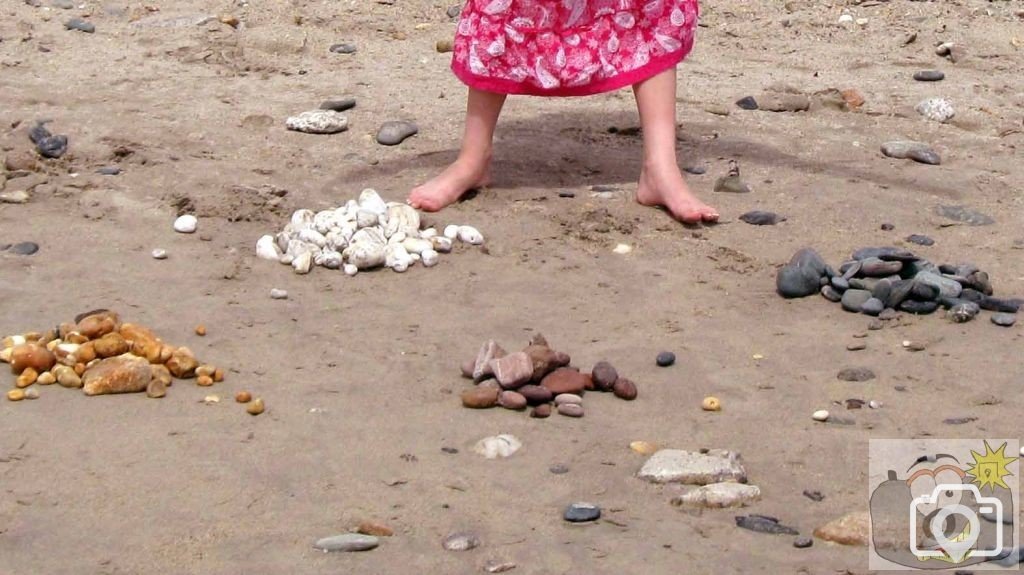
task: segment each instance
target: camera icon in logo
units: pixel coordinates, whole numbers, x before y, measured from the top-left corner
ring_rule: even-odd
[[[993,530],[994,544],[986,544],[987,549],[975,549],[982,531],[978,513],[989,514],[996,517],[1003,517],[1003,503],[997,497],[984,497],[976,485],[960,483],[938,484],[930,494],[924,494],[912,500],[909,506],[909,523],[910,551],[920,560],[947,557],[957,564],[968,558],[980,558],[995,557],[1004,551],[1004,531],[1002,522],[996,522]],[[945,533],[948,523],[963,525],[963,529],[950,537]],[[965,491],[972,495],[975,509],[961,503],[962,496]],[[934,544],[922,545],[918,533],[928,533]],[[926,517],[919,512],[923,509],[933,509]],[[919,525],[919,518],[925,519],[928,525]]]

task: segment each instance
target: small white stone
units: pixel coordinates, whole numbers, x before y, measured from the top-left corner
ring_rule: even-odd
[[[459,226],[452,224],[445,227],[443,231],[443,236],[450,240],[455,240],[458,236]]]
[[[630,253],[634,249],[627,244],[619,243],[613,250],[614,253],[622,255]]]
[[[484,237],[477,229],[471,226],[463,225],[465,226],[459,226],[457,233],[458,239],[463,242],[473,245],[479,245],[484,243]]]
[[[1020,452],[1020,454],[1023,458],[1024,456],[1024,447],[1021,447]]]
[[[868,404],[869,408],[874,409],[878,409],[882,407],[882,403],[876,400],[870,400]]]
[[[276,288],[270,289],[270,296],[272,299],[281,300],[288,298],[288,292],[285,290]]]
[[[813,419],[820,422],[824,422],[828,420],[831,414],[826,410],[818,410],[813,413],[812,416]]]
[[[926,118],[937,122],[944,123],[955,117],[955,110],[950,102],[941,98],[930,98],[920,102],[915,109],[918,113]]]
[[[152,250],[151,254],[154,259],[161,260],[166,259],[168,256],[167,252],[163,249],[158,248],[153,250]]]
[[[510,434],[503,434],[495,436],[489,437],[482,439],[475,444],[473,450],[488,459],[505,458],[510,456],[520,449],[522,446],[521,440]]]
[[[453,245],[452,239],[444,236],[435,236],[430,240],[433,245],[434,250],[441,253],[447,253],[451,252]]]
[[[861,27],[865,27],[869,24],[869,19],[867,18],[860,18],[856,19],[856,24]]]
[[[437,229],[431,227],[420,231],[419,235],[421,239],[429,240],[434,237],[438,235]]]
[[[286,123],[286,129],[307,133],[316,134],[331,134],[340,132],[346,130],[348,126],[347,116],[332,110],[315,110],[301,113],[297,116],[287,118]]]
[[[439,260],[439,256],[438,252],[432,249],[424,251],[420,253],[421,260],[425,268],[426,267],[432,267],[436,265]]]
[[[192,215],[182,215],[175,220],[173,226],[174,230],[180,233],[192,233],[196,231],[198,221],[196,217]]]
[[[359,269],[355,264],[345,263],[342,268],[345,274],[349,276],[355,276],[359,271]]]
[[[854,17],[849,14],[844,14],[839,17],[838,22],[841,25],[846,25],[854,23]]]
[[[268,260],[279,261],[281,256],[281,251],[274,237],[270,235],[264,235],[256,242],[256,254],[258,258]]]
[[[313,254],[307,251],[297,255],[292,262],[292,266],[297,274],[307,274],[311,270],[313,262]]]

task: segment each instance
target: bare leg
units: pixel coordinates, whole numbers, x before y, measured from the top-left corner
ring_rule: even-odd
[[[413,189],[408,198],[408,203],[415,208],[430,212],[437,211],[455,202],[466,192],[474,188],[489,184],[490,161],[492,156],[492,142],[496,124],[507,95],[481,91],[470,88],[468,97],[465,127],[460,153],[457,159],[441,173],[422,185]]]
[[[720,216],[716,210],[700,201],[689,189],[678,166],[676,156],[675,112],[676,100],[676,69],[672,68],[633,86],[642,127],[644,160],[637,192],[637,202],[647,206],[663,206],[678,220],[685,223],[716,222]]]

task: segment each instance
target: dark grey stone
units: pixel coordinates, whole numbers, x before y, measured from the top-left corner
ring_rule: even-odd
[[[898,309],[905,312],[917,315],[926,315],[932,313],[938,309],[939,305],[937,301],[926,301],[912,300],[908,299],[899,304]]]
[[[841,301],[842,308],[846,311],[859,313],[863,304],[872,297],[871,292],[864,290],[851,289],[844,292]]]
[[[860,311],[868,315],[875,316],[879,315],[885,308],[884,303],[878,299],[873,297],[865,301],[861,306]]]
[[[931,272],[924,271],[919,273],[914,277],[914,281],[918,284],[926,285],[938,290],[938,296],[946,298],[958,298],[963,291],[963,287],[960,283],[956,281]]]
[[[809,537],[803,536],[794,540],[793,545],[796,548],[802,549],[811,547],[813,544],[813,539]]]
[[[937,214],[948,219],[969,225],[975,226],[988,225],[995,223],[995,221],[992,217],[962,205],[941,205],[936,208]]]
[[[930,165],[941,165],[941,157],[938,153],[931,149],[913,149],[907,152],[907,158],[919,163]]]
[[[923,70],[914,73],[913,78],[914,80],[922,82],[936,82],[944,79],[944,74],[942,71],[934,70]]]
[[[962,302],[950,307],[946,316],[956,323],[964,323],[969,321],[976,317],[980,312],[980,307],[977,303],[971,302]]]
[[[689,174],[696,175],[702,175],[707,172],[707,168],[702,166],[688,166],[683,168],[683,171]]]
[[[91,23],[79,18],[72,18],[65,23],[65,28],[68,30],[75,30],[87,33],[95,33],[95,26]]]
[[[925,302],[936,300],[939,298],[940,294],[939,288],[923,283],[914,281],[911,292],[911,298],[921,301],[927,301]]]
[[[883,300],[888,308],[897,308],[900,303],[909,298],[914,288],[914,282],[911,280],[898,280],[891,282],[890,292],[888,298]]]
[[[588,503],[572,503],[564,511],[563,517],[566,521],[574,523],[587,522],[594,521],[600,518],[601,514],[601,509],[596,505]]]
[[[676,357],[674,353],[665,351],[658,354],[656,358],[656,365],[663,367],[667,367],[672,365],[676,362]]]
[[[391,146],[397,145],[401,143],[406,139],[418,133],[418,128],[416,124],[408,121],[390,121],[384,123],[378,131],[376,138],[377,142],[382,145]]]
[[[840,302],[842,298],[842,294],[830,285],[826,285],[821,287],[820,294],[828,300],[836,303]]]
[[[860,289],[869,291],[873,291],[875,287],[883,278],[853,278],[848,281],[850,287],[856,289]]]
[[[555,464],[549,467],[549,471],[553,474],[559,475],[568,473],[570,471],[569,467],[563,464]]]
[[[906,262],[920,259],[909,251],[902,248],[888,246],[886,247],[872,247],[862,248],[853,253],[851,259],[858,260],[864,260],[870,258],[876,258],[888,261],[902,261]]]
[[[789,262],[779,270],[776,280],[777,290],[780,295],[787,298],[803,297],[818,293],[821,286],[820,280],[824,275],[826,264],[819,254],[811,248],[802,248],[796,252]]]
[[[1010,327],[1014,325],[1017,317],[1016,314],[1010,313],[994,313],[990,319],[993,324],[1004,327]]]
[[[966,288],[962,290],[960,295],[960,299],[980,303],[986,296],[985,294],[976,290],[970,288]]]
[[[837,290],[842,291],[848,290],[851,286],[850,281],[840,276],[833,276],[830,281],[831,286]]]
[[[7,252],[17,255],[29,256],[35,254],[39,249],[39,245],[33,242],[20,242],[8,247]]]
[[[461,15],[462,9],[462,5],[453,5],[447,9],[446,14],[449,18],[457,18]]]
[[[1022,305],[1023,300],[1016,298],[998,298],[990,296],[983,296],[983,298],[978,302],[981,308],[990,311],[1005,313],[1017,313]]]
[[[338,112],[342,112],[354,108],[356,105],[356,100],[354,97],[346,96],[347,97],[331,98],[321,103],[319,108],[323,110],[332,110]]]
[[[917,234],[912,234],[906,238],[908,242],[923,246],[930,246],[934,245],[935,241],[931,238],[925,235]]]
[[[787,219],[785,216],[781,216],[773,212],[755,210],[742,214],[739,218],[740,220],[752,225],[763,226],[767,225],[769,226],[774,225]]]
[[[747,110],[758,110],[758,105],[755,99],[751,96],[746,96],[737,101],[736,105],[742,109]]]
[[[883,278],[877,281],[872,289],[872,296],[880,300],[884,303],[888,302],[892,290],[893,282],[887,278]]]
[[[67,137],[63,135],[52,135],[45,126],[45,122],[39,122],[29,131],[29,138],[35,145],[38,151],[43,157],[55,159],[60,157],[66,152],[68,143]]]
[[[333,44],[335,45],[330,46],[329,51],[333,53],[342,54],[352,54],[356,52],[357,48],[354,44],[346,43]]]
[[[757,532],[771,534],[799,535],[799,531],[791,527],[781,524],[777,518],[761,515],[735,516],[736,525],[741,528]]]

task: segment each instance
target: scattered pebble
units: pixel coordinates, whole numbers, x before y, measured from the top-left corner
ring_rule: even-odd
[[[509,561],[492,560],[494,559],[486,561],[484,565],[484,570],[489,573],[501,573],[509,571],[517,567],[516,563]]]
[[[935,244],[935,240],[926,235],[916,234],[912,234],[906,238],[906,241],[917,245],[926,246],[931,246]]]
[[[809,537],[803,536],[794,540],[793,545],[796,548],[802,549],[811,547],[813,544],[813,539]]]
[[[730,169],[728,174],[717,179],[714,186],[714,191],[721,193],[749,193],[753,190],[746,182],[741,179],[740,175],[739,164],[734,160],[730,160]]]
[[[914,108],[917,112],[926,118],[937,122],[944,123],[955,117],[955,111],[951,103],[944,99],[940,98],[931,98],[922,101]]]
[[[39,245],[33,242],[20,242],[6,248],[6,252],[16,255],[29,256],[39,252]]]
[[[1004,327],[1010,327],[1014,325],[1016,320],[1016,314],[1008,313],[994,313],[991,317],[991,322],[996,325]]]
[[[808,498],[815,502],[819,502],[824,501],[825,497],[820,491],[816,490],[804,490],[803,495]]]
[[[646,441],[632,441],[629,446],[632,451],[644,455],[651,455],[659,450],[658,449],[657,445]]]
[[[677,483],[701,485],[730,481],[742,483],[746,481],[746,472],[740,461],[739,455],[733,452],[723,451],[700,453],[674,449],[662,449],[653,454],[644,464],[637,474],[638,478],[654,483]]]
[[[921,142],[905,140],[898,140],[884,143],[881,147],[881,151],[885,156],[897,159],[910,159],[917,162],[930,165],[941,165],[941,157],[928,144]]]
[[[322,110],[328,110],[336,112],[343,112],[353,108],[356,106],[356,101],[355,97],[345,96],[330,98],[321,103],[319,107]]]
[[[390,537],[394,535],[394,531],[388,526],[368,521],[363,521],[356,527],[356,532],[360,534],[376,537]]]
[[[799,535],[799,531],[793,528],[780,523],[778,519],[773,517],[753,514],[751,515],[735,517],[736,525],[741,528],[757,532],[770,534]]]
[[[114,176],[121,174],[122,172],[121,168],[116,166],[108,166],[104,167],[100,167],[95,172],[101,175]]]
[[[661,367],[668,367],[674,364],[676,360],[676,357],[674,353],[666,351],[659,353],[656,358],[656,364]]]
[[[865,350],[867,346],[864,341],[856,341],[858,342],[853,342],[847,345],[846,349],[849,351],[860,351]]]
[[[937,214],[948,219],[974,226],[989,225],[996,222],[992,217],[962,205],[941,205],[936,208]]]
[[[235,394],[235,401],[239,403],[245,404],[250,402],[252,400],[252,396],[250,392],[246,391],[240,391]]]
[[[902,343],[902,347],[908,351],[915,352],[923,351],[926,349],[926,345],[922,342],[918,341],[904,340]]]
[[[554,464],[549,467],[549,472],[553,474],[559,475],[569,473],[570,469],[567,465],[563,464]]]
[[[707,172],[707,168],[700,166],[688,166],[683,168],[683,171],[689,174],[694,175],[702,175]]]
[[[475,534],[462,532],[464,533],[454,533],[448,536],[443,540],[442,545],[445,550],[458,552],[467,551],[478,547],[481,543],[480,539]]]
[[[720,400],[716,397],[712,396],[708,396],[703,399],[701,405],[702,410],[716,412],[721,411],[721,404]]]
[[[487,437],[478,441],[473,448],[474,452],[488,459],[506,458],[511,456],[522,447],[521,441],[513,435],[509,434],[502,434],[495,436]]]
[[[781,216],[773,212],[755,210],[743,214],[738,218],[744,222],[752,225],[763,226],[771,226],[786,220],[786,216]]]
[[[684,507],[719,508],[740,507],[759,501],[761,497],[761,490],[757,486],[732,482],[724,482],[705,485],[675,497],[671,501],[672,505]]]
[[[251,415],[256,416],[262,414],[265,410],[265,406],[263,400],[260,398],[256,398],[248,404],[245,411]]]
[[[323,538],[319,540],[314,544],[314,548],[325,552],[355,552],[371,550],[375,548],[379,545],[379,539],[374,536],[355,533],[346,533],[344,534]]]
[[[868,512],[854,512],[842,517],[814,530],[814,536],[821,539],[844,545],[868,546],[870,518]]]
[[[566,508],[563,515],[564,520],[568,522],[575,523],[588,522],[595,521],[601,517],[601,510],[599,506],[588,503],[573,503]]]
[[[812,417],[815,421],[824,422],[828,420],[830,416],[829,411],[825,410],[818,410],[813,413]]]
[[[65,28],[68,30],[74,30],[89,33],[95,33],[95,25],[79,18],[72,18],[65,23]]]
[[[632,252],[633,248],[627,244],[619,243],[614,247],[612,251],[617,254],[622,255],[628,254]]]
[[[453,51],[453,41],[447,38],[436,41],[435,48],[438,53],[448,53]]]
[[[173,228],[176,232],[190,234],[196,232],[198,220],[194,215],[181,215],[173,222]]]
[[[157,248],[152,250],[151,255],[153,259],[162,260],[167,259],[168,255],[167,251],[163,249]]]
[[[13,204],[24,204],[30,202],[31,197],[28,191],[24,190],[14,190],[10,191],[0,192],[0,203]]]
[[[39,392],[36,388],[32,387],[25,390],[24,395],[25,399],[32,400],[38,399],[40,396]]]
[[[270,298],[278,300],[283,300],[288,298],[288,293],[285,289],[272,288],[270,291]]]
[[[352,54],[357,52],[357,48],[354,44],[346,43],[338,43],[330,46],[329,51],[333,53],[342,54]]]
[[[348,121],[345,115],[330,109],[319,109],[300,113],[300,115],[287,118],[285,124],[288,130],[311,134],[333,134],[345,131],[348,127]]]
[[[8,391],[6,395],[8,400],[13,402],[20,401],[25,399],[25,394],[24,390],[19,388],[20,389],[12,389]]]
[[[450,18],[454,19],[459,17],[462,11],[462,5],[453,5],[446,10],[446,15]]]
[[[943,80],[945,76],[943,72],[936,70],[923,70],[914,73],[913,78],[914,80],[922,82],[935,82]]]
[[[45,126],[46,122],[39,122],[29,131],[29,138],[35,145],[37,150],[42,157],[54,159],[59,158],[67,151],[68,143],[68,138],[64,135],[57,135],[51,134]]]
[[[845,368],[839,371],[837,375],[837,379],[849,382],[862,382],[874,379],[876,376],[870,368],[862,367],[853,367],[851,368]]]
[[[400,144],[408,138],[418,133],[418,127],[415,123],[407,121],[388,121],[381,125],[376,136],[376,140],[380,145],[392,146]]]
[[[739,108],[746,110],[758,110],[758,104],[754,97],[750,96],[746,96],[737,101],[736,104]]]
[[[584,410],[582,405],[569,403],[564,403],[566,404],[557,405],[556,409],[559,414],[570,417],[576,418],[580,418],[584,416]]]

